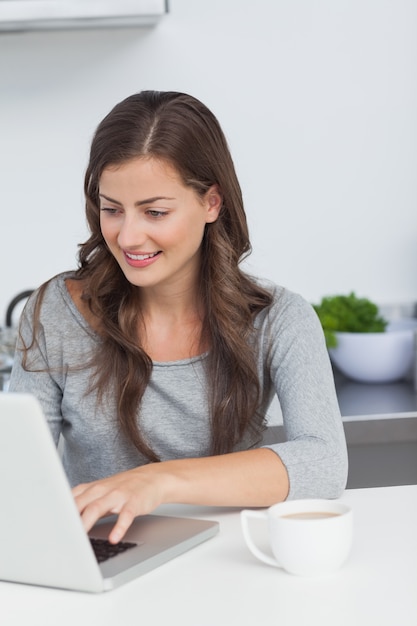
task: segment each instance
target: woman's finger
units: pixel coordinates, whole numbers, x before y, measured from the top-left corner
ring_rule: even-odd
[[[125,535],[127,531],[130,527],[135,517],[130,509],[126,507],[122,509],[122,510],[118,516],[117,521],[115,525],[111,531],[109,535],[109,541],[112,543],[117,543],[122,540]]]

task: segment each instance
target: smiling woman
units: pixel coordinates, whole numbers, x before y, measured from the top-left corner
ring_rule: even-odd
[[[117,167],[106,168],[101,175],[99,186],[100,208],[100,224],[103,237],[130,283],[144,288],[153,286],[175,291],[186,289],[190,282],[194,286],[198,278],[200,262],[199,253],[206,225],[217,220],[223,199],[214,184],[200,197],[193,188],[185,185],[173,167],[164,161],[145,157],[140,157]]]
[[[115,512],[118,516],[109,540],[119,542],[135,516],[150,512],[159,505],[170,502],[225,506],[267,506],[285,499],[339,496],[347,481],[346,444],[322,327],[313,309],[300,295],[242,272],[240,264],[251,249],[240,187],[225,137],[215,116],[193,96],[175,92],[140,92],[120,102],[100,123],[93,139],[85,180],[86,212],[91,237],[80,247],[78,269],[52,278],[32,295],[21,319],[19,344],[9,389],[34,393],[41,403],[56,442],[63,438],[63,460],[85,528],[89,529],[99,517]],[[276,394],[281,405],[287,442],[261,447],[262,433],[266,427],[268,409]]]

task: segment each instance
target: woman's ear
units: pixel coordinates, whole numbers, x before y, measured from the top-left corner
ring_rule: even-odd
[[[211,223],[216,221],[222,208],[223,198],[217,185],[212,185],[208,190],[205,195],[206,221],[206,223]]]

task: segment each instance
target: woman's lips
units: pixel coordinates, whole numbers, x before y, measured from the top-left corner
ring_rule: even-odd
[[[128,264],[133,267],[141,268],[146,267],[155,262],[159,258],[161,251],[153,253],[141,254],[136,254],[130,253],[123,251],[125,259]]]

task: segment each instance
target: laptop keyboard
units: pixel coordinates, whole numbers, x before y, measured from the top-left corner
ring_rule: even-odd
[[[100,563],[105,561],[134,547],[139,544],[131,542],[120,542],[116,544],[111,544],[107,539],[91,538],[90,536],[90,541],[97,560]]]

